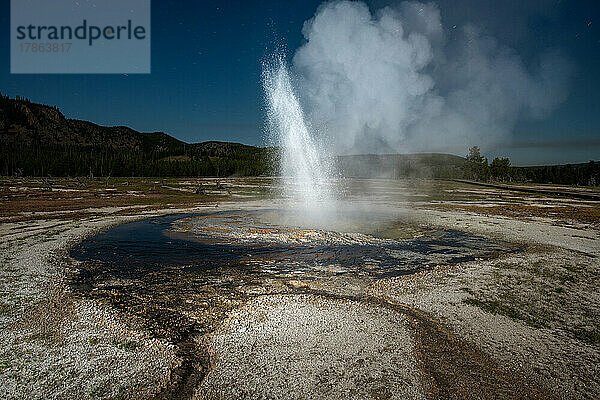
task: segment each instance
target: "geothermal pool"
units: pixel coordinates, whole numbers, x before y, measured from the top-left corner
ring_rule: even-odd
[[[259,274],[277,278],[316,279],[325,275],[364,275],[377,278],[405,275],[428,269],[440,264],[451,264],[490,256],[500,251],[506,252],[505,246],[486,238],[455,230],[446,230],[398,225],[398,221],[388,220],[381,214],[366,216],[361,213],[348,212],[338,216],[346,230],[338,231],[314,228],[302,224],[302,215],[288,210],[265,210],[252,211],[229,211],[200,214],[155,217],[116,226],[83,241],[71,251],[71,257],[82,262],[93,262],[103,265],[119,278],[136,277],[162,268],[179,267],[194,271],[200,277],[206,269],[217,273],[220,268],[236,268],[240,273]]]
[[[506,244],[460,231],[417,226],[402,222],[397,215],[385,212],[339,211],[333,221],[316,221],[297,211],[264,208],[154,217],[113,227],[86,239],[72,249],[70,254],[75,263],[69,284],[75,296],[95,300],[108,305],[136,326],[145,330],[153,337],[165,339],[172,343],[183,361],[177,373],[181,378],[177,381],[188,387],[198,386],[212,367],[211,353],[198,343],[198,339],[217,332],[231,313],[258,299],[281,295],[315,295],[321,298],[344,299],[360,302],[368,292],[370,286],[380,279],[411,274],[443,265],[496,256],[517,249]]]

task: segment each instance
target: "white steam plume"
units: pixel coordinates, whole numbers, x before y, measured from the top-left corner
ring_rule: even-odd
[[[362,2],[336,1],[321,5],[313,18],[304,24],[303,34],[307,42],[296,51],[293,61],[299,79],[301,98],[313,127],[327,134],[339,153],[435,151],[464,152],[469,145],[486,146],[506,140],[519,119],[542,118],[554,110],[566,97],[571,69],[569,62],[557,53],[549,52],[541,55],[536,66],[528,68],[516,52],[486,36],[472,25],[458,27],[451,42],[442,23],[438,7],[433,3],[404,2],[397,7],[386,7],[373,12]]]

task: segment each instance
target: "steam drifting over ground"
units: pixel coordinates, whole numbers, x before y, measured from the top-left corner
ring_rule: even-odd
[[[330,139],[337,153],[442,151],[463,153],[469,145],[487,146],[508,140],[515,123],[522,119],[543,118],[553,111],[567,96],[572,67],[568,60],[552,49],[542,51],[534,65],[526,65],[516,52],[484,34],[474,25],[444,27],[438,6],[434,3],[405,2],[371,11],[363,2],[336,1],[322,4],[313,18],[305,23],[303,30],[306,43],[296,51],[293,63],[299,78],[299,94],[308,118],[315,129]]]

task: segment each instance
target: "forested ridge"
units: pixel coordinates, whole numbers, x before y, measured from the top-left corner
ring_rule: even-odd
[[[495,158],[490,162],[481,155],[479,147],[473,146],[465,157],[447,154],[432,153],[412,154],[381,154],[353,155],[337,157],[336,165],[341,176],[365,178],[385,178],[389,179],[410,178],[428,178],[463,179],[483,182],[526,183],[548,183],[585,186],[598,186],[600,182],[600,163],[593,161],[587,163],[545,166],[530,166],[524,167],[512,166],[508,158]]]
[[[90,122],[65,118],[57,107],[33,103],[25,98],[11,98],[0,95],[0,175],[18,176],[121,176],[192,177],[264,176],[277,174],[277,149],[250,146],[236,143],[214,141],[188,144],[162,132],[141,133],[125,126],[105,127]],[[352,177],[397,179],[402,178],[433,178],[466,179],[488,182],[525,182],[593,186],[600,185],[600,166],[594,161],[582,164],[524,167],[513,167],[508,158],[496,158],[490,162],[481,155],[478,146],[473,146],[465,157],[433,153],[421,154],[355,155],[335,157],[334,164],[339,176]]]
[[[274,153],[273,149],[217,141],[189,144],[161,132],[141,133],[127,127],[103,127],[90,122],[65,118],[58,108],[34,103],[25,98],[0,97],[0,175],[52,176],[156,176],[175,177],[218,176],[256,176],[272,174],[271,159]]]

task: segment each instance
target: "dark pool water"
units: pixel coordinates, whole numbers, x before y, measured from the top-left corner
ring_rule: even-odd
[[[223,267],[237,267],[254,271],[259,270],[274,276],[284,276],[315,273],[343,274],[348,272],[369,274],[378,277],[399,276],[430,268],[439,264],[449,264],[473,260],[479,257],[486,257],[498,252],[511,251],[503,245],[482,237],[455,230],[437,230],[433,234],[406,240],[344,245],[315,243],[302,245],[260,241],[255,243],[244,241],[220,240],[218,233],[213,235],[213,240],[199,240],[191,235],[173,235],[172,230],[175,223],[183,218],[211,215],[224,215],[228,212],[207,214],[183,214],[149,218],[139,221],[118,225],[86,239],[71,250],[71,257],[80,261],[101,263],[111,267],[112,273],[122,277],[129,277],[165,267],[180,266],[184,268],[202,270]]]

